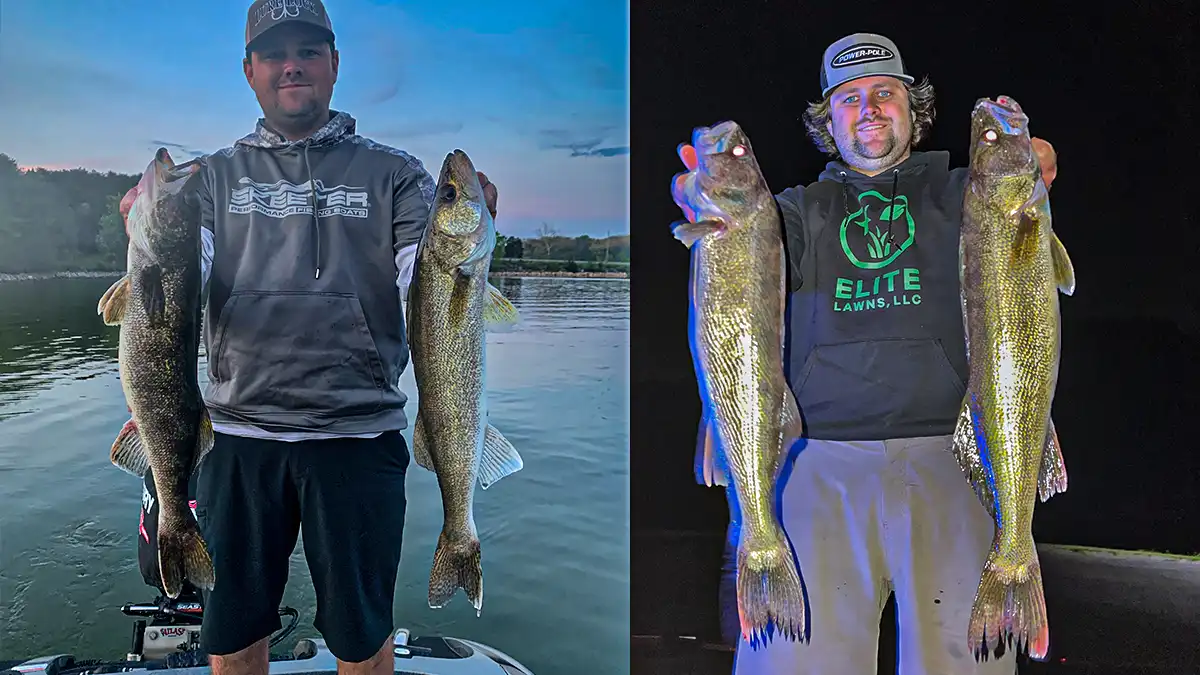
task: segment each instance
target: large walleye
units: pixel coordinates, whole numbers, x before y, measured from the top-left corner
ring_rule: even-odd
[[[697,458],[697,480],[708,485],[725,485],[738,538],[736,585],[742,635],[755,646],[770,639],[769,625],[788,639],[806,641],[807,631],[804,584],[788,539],[775,514],[777,481],[790,444],[802,434],[802,418],[785,378],[782,360],[785,280],[781,226],[775,201],[760,171],[748,139],[738,124],[730,121],[694,131],[693,138],[699,169],[684,179],[700,183],[683,187],[695,214],[695,221],[676,224],[674,233],[691,251],[690,341],[703,407]]]
[[[524,466],[516,450],[488,421],[485,376],[486,329],[505,330],[517,322],[517,311],[487,279],[497,235],[475,170],[467,154],[457,149],[443,160],[429,222],[419,246],[407,306],[407,322],[419,399],[413,434],[413,455],[417,464],[436,473],[442,495],[444,519],[430,574],[428,601],[431,608],[442,608],[461,587],[479,614],[482,606],[481,547],[473,517],[474,484],[477,480],[483,489]]]
[[[1004,641],[1027,649],[1031,658],[1044,659],[1050,642],[1039,562],[1032,533],[1032,517],[1039,492],[1043,501],[1067,488],[1066,472],[1051,418],[1051,406],[1058,375],[1060,344],[1059,292],[1069,295],[1074,292],[1074,271],[1065,249],[1052,230],[1048,195],[1032,145],[1027,118],[1015,100],[1001,96],[995,101],[980,99],[972,112],[970,174],[964,199],[960,254],[960,277],[970,376],[953,444],[958,461],[996,525],[993,544],[983,568],[968,629],[968,644],[978,660]]]
[[[178,597],[185,578],[198,588],[211,589],[216,581],[211,560],[187,499],[188,479],[213,444],[213,429],[197,383],[200,318],[200,227],[198,211],[185,198],[186,187],[197,166],[176,167],[165,149],[159,149],[138,183],[123,202],[130,205],[126,219],[130,239],[127,255],[127,274],[108,289],[99,301],[98,310],[107,325],[120,325],[119,352],[121,384],[132,415],[111,447],[111,462],[141,479],[151,467],[160,504],[157,545],[162,583],[169,597]]]

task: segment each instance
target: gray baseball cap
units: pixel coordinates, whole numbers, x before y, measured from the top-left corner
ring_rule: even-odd
[[[330,40],[334,39],[332,26],[325,8],[321,0],[257,0],[249,7],[246,28],[246,47],[268,31],[282,24],[290,22],[299,22],[313,26],[327,33]]]
[[[895,77],[909,84],[916,80],[906,73],[898,48],[891,40],[881,35],[868,33],[857,33],[837,40],[825,50],[822,62],[821,75],[822,98],[826,96],[840,85],[859,78],[882,75]]]

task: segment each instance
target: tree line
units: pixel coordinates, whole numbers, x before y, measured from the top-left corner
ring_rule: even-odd
[[[124,268],[127,239],[118,207],[121,198],[140,178],[135,175],[79,169],[61,170],[37,169],[22,171],[14,159],[0,152],[0,273],[39,273],[119,270]],[[496,259],[549,260],[600,263],[627,263],[630,258],[630,236],[622,235],[602,238],[561,236],[550,224],[543,224],[535,238],[498,236],[495,254]]]

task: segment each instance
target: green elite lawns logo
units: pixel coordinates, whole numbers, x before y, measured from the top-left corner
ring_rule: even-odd
[[[838,277],[835,284],[834,311],[861,311],[920,304],[920,272],[916,267],[894,268],[884,272],[915,242],[916,224],[908,208],[908,198],[898,194],[892,201],[875,190],[858,195],[859,208],[845,217],[841,223],[839,233],[841,247],[847,259],[859,272],[855,278]]]

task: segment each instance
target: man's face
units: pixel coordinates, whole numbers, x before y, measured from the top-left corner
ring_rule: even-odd
[[[263,35],[256,41],[249,61],[244,64],[245,75],[258,100],[266,118],[275,124],[287,127],[304,128],[327,113],[337,77],[339,58],[321,33],[303,24],[284,24]]]
[[[844,161],[854,169],[879,172],[893,166],[908,156],[912,137],[912,121],[907,90],[900,80],[886,76],[872,76],[845,83],[830,94],[830,107],[831,117],[827,129],[834,139]]]

